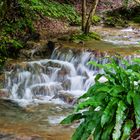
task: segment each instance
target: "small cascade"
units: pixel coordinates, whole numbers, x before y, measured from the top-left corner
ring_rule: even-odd
[[[19,64],[15,65],[11,71],[5,74],[5,88],[9,91],[10,95],[10,99],[18,102],[21,106],[25,106],[29,104],[44,103],[51,102],[59,104],[73,104],[80,95],[84,94],[91,85],[94,84],[95,75],[100,72],[100,73],[104,72],[97,67],[86,64],[90,61],[94,61],[99,64],[104,64],[109,62],[108,54],[97,51],[89,51],[75,50],[67,48],[63,49],[64,48],[58,48],[54,50],[51,59],[46,59],[38,61],[26,62]],[[127,56],[126,59],[131,60],[133,56]]]
[[[116,45],[127,45],[125,46],[130,45],[139,45],[139,40],[140,42],[139,37],[139,30],[134,29],[131,27],[128,28],[120,30],[119,31],[116,35],[107,35],[104,37],[104,41],[109,42]]]

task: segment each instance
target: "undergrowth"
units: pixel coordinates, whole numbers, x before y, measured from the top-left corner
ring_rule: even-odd
[[[46,0],[30,0],[32,1],[18,0],[11,1],[7,5],[6,1],[2,0],[1,2],[0,0],[0,13],[1,17],[0,18],[0,54],[1,56],[0,61],[4,61],[6,57],[9,57],[18,55],[18,51],[22,48],[26,46],[26,42],[29,40],[34,38],[35,34],[34,25],[33,23],[40,18],[44,18],[44,16],[55,18],[67,21],[71,24],[72,23],[79,24],[81,19],[75,10],[75,8],[71,5],[65,4],[61,4],[57,2]],[[38,37],[36,35],[35,39]]]

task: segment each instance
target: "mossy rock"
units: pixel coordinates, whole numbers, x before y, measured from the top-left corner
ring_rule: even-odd
[[[80,34],[75,34],[71,36],[70,40],[74,42],[78,42],[77,43],[81,41],[88,41],[93,39],[98,40],[102,39],[101,38],[100,35],[94,32],[91,32],[87,34],[82,34],[84,33]]]
[[[62,36],[58,38],[58,40],[67,41],[69,41],[71,37],[69,36],[71,35],[64,35],[66,36]]]

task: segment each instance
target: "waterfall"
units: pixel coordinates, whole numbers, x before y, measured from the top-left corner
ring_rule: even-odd
[[[20,64],[14,66],[10,72],[6,72],[5,77],[5,88],[9,91],[10,95],[10,99],[14,101],[19,103],[19,105],[24,106],[31,104],[34,104],[51,102],[59,104],[71,104],[75,103],[76,99],[87,91],[88,88],[94,83],[95,75],[100,72],[101,73],[103,71],[94,66],[88,65],[86,64],[90,61],[94,61],[100,64],[104,64],[110,61],[106,56],[109,54],[96,51],[87,51],[77,50],[66,48],[64,49],[60,48],[56,48],[52,54],[51,59],[47,59],[36,61],[28,62],[24,62]],[[132,56],[127,56],[126,59],[131,60]],[[105,79],[100,79],[103,80]]]

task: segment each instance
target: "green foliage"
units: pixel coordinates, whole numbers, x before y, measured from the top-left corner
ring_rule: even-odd
[[[72,137],[72,140],[86,140],[92,135],[94,140],[129,140],[131,131],[136,128],[140,128],[140,59],[134,59],[132,64],[130,64],[126,61],[121,60],[121,67],[117,64],[115,60],[111,60],[111,63],[101,65],[94,62],[90,62],[88,63],[103,69],[105,74],[97,74],[95,80],[95,84],[89,88],[89,89],[84,95],[80,97],[76,106],[75,112],[71,115],[69,115],[73,117],[68,117],[63,120],[62,124],[67,124],[74,122],[74,120],[82,120]],[[106,78],[106,82],[103,83],[98,80],[102,77]]]
[[[135,23],[140,23],[140,16],[139,15],[135,17],[132,19]]]
[[[101,21],[101,17],[97,15],[94,15],[92,18],[92,23],[96,25],[97,24]]]
[[[1,72],[3,68],[6,58],[2,56],[0,56],[0,75],[1,73]]]
[[[80,17],[73,6],[68,4],[61,4],[57,2],[53,1],[46,0],[42,1],[36,0],[32,0],[31,2],[25,5],[24,4],[24,2],[22,2],[22,6],[23,4],[24,6],[24,9],[28,9],[26,7],[30,7],[30,9],[29,14],[31,10],[31,12],[36,13],[40,12],[42,15],[47,16],[53,18],[62,19],[66,20],[70,23],[74,23],[79,24],[81,20]]]
[[[14,56],[16,52],[15,51],[23,47],[22,43],[18,40],[10,38],[10,37],[1,36],[0,41],[0,55],[3,57],[1,58],[8,57],[10,52],[11,56]]]
[[[100,40],[101,38],[98,34],[94,32],[91,32],[89,33],[87,35],[85,34],[76,34],[72,35],[70,40],[72,40],[74,42],[87,41],[94,39],[96,40]]]
[[[64,19],[65,19],[70,23],[74,23],[79,24],[81,20],[80,16],[79,16],[75,10],[75,8],[71,5],[65,4],[61,4],[57,2],[51,2],[47,1],[44,13],[45,15],[53,18]]]
[[[120,26],[121,27],[125,27],[127,22],[126,23],[126,19],[125,21],[121,16],[108,16],[110,17],[106,17],[104,22],[106,26],[116,27]]]

